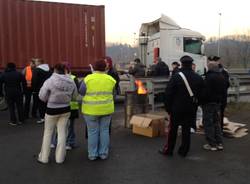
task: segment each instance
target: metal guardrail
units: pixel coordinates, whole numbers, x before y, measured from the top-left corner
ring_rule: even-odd
[[[164,107],[164,105],[161,101],[157,101],[157,97],[161,98],[160,97],[160,95],[165,93],[165,91],[168,81],[169,83],[169,78],[152,78],[152,79],[147,81],[147,88],[149,92],[149,104],[151,105],[153,113],[157,108]]]
[[[242,72],[243,71],[239,72],[230,72],[230,87],[228,91],[229,100],[233,100],[236,102],[237,102],[241,101],[241,97],[250,96],[250,75],[248,71]]]
[[[228,101],[240,102],[242,99],[240,98],[250,96],[250,73],[247,71],[242,71],[240,72],[230,72],[230,87],[228,91]],[[165,92],[165,90],[170,78],[165,78],[161,77],[157,78],[157,77],[153,78],[147,77],[143,77],[139,78],[135,78],[142,81],[146,87],[148,91],[149,103],[152,109],[152,111],[156,111],[158,109],[156,108],[164,107],[164,104],[161,102],[157,102],[156,97],[160,94]],[[133,82],[135,80],[133,80],[129,82]],[[245,102],[246,98],[244,98]]]
[[[136,80],[141,80],[146,87],[148,93],[149,103],[150,107],[151,105],[151,109],[153,112],[156,111],[157,108],[164,107],[164,105],[162,102],[158,102],[157,99],[160,95],[161,94],[165,93],[165,91],[168,81],[169,83],[169,78],[163,77],[144,77],[140,78],[136,78]],[[133,80],[132,81],[133,83]]]
[[[236,75],[232,73],[230,75],[230,87],[228,90],[228,101],[232,101],[236,102],[243,101],[247,100],[249,98],[242,98],[245,97],[250,96],[250,73],[246,72],[240,75]],[[157,102],[156,99],[157,95],[161,94],[159,93],[164,93],[168,82],[169,82],[169,78],[152,78],[146,80],[146,86],[148,90],[149,94],[149,103],[152,107],[152,111],[155,111],[157,108],[164,107],[164,104],[161,102]]]

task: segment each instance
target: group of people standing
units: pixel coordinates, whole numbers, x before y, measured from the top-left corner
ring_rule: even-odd
[[[144,77],[145,75],[155,77],[168,77],[170,75],[170,71],[168,65],[159,57],[157,57],[154,64],[150,66],[150,67],[147,72],[146,70],[146,66],[142,64],[140,59],[138,58],[135,59],[134,62],[135,63],[133,67],[131,66],[129,69],[129,74],[130,74],[136,77]]]
[[[56,148],[55,159],[57,163],[63,163],[66,155],[66,149],[73,149],[76,145],[74,127],[74,120],[79,117],[78,113],[80,106],[77,100],[78,94],[82,95],[81,104],[81,109],[87,126],[88,148],[88,160],[107,159],[109,154],[110,132],[111,116],[114,111],[114,91],[119,91],[119,75],[113,70],[111,58],[107,57],[95,62],[93,66],[94,71],[79,82],[76,76],[72,75],[70,71],[70,67],[68,62],[56,64],[52,70],[40,59],[32,60],[29,66],[25,68],[22,74],[16,70],[14,63],[8,63],[5,71],[0,77],[0,96],[4,95],[2,88],[5,87],[5,95],[8,103],[10,114],[10,124],[14,125],[22,123],[29,116],[31,96],[33,95],[33,101],[32,116],[36,117],[36,109],[38,106],[40,117],[39,124],[44,122],[44,132],[41,150],[37,158],[37,161],[44,164],[49,162],[49,158],[51,147]],[[196,120],[196,114],[199,104],[202,108],[203,112],[203,121],[207,143],[202,148],[213,151],[219,150],[223,150],[222,131],[224,110],[226,105],[227,91],[229,84],[229,77],[218,61],[219,57],[209,57],[208,70],[204,77],[204,79],[192,69],[193,59],[189,56],[184,56],[180,59],[181,65],[180,69],[178,63],[172,63],[177,67],[173,71],[169,82],[166,89],[164,100],[166,110],[170,116],[169,130],[166,143],[163,148],[158,151],[165,155],[173,155],[175,145],[177,136],[178,127],[182,126],[182,142],[177,153],[184,157],[187,155],[190,148],[190,129]],[[155,71],[159,71],[164,76],[169,76],[169,70],[159,58]],[[141,73],[146,72],[139,69],[140,61],[137,58],[136,63],[139,66],[129,70],[131,74]],[[25,94],[25,111],[23,111],[23,94]],[[15,115],[15,106],[17,107],[18,115],[18,122]]]
[[[212,151],[223,150],[222,132],[224,111],[227,101],[227,90],[229,86],[229,75],[218,61],[220,57],[209,57],[208,65],[207,66],[208,70],[203,77],[199,75],[192,69],[193,59],[189,56],[183,56],[180,60],[181,64],[181,68],[175,68],[172,76],[167,86],[165,96],[165,107],[170,116],[166,143],[163,148],[159,150],[159,153],[170,156],[173,155],[176,142],[178,127],[181,126],[182,134],[182,139],[181,144],[178,150],[178,154],[184,157],[189,153],[191,139],[190,134],[190,129],[196,122],[196,115],[198,106],[201,106],[203,113],[203,123],[207,144],[202,145],[204,149]],[[178,66],[175,62],[174,64]]]
[[[32,60],[30,65],[25,68],[22,73],[17,71],[14,63],[8,63],[5,70],[0,77],[0,96],[5,96],[8,103],[10,114],[10,125],[22,124],[29,116],[30,112],[30,102],[33,95],[33,106],[31,112],[32,117],[36,117],[36,107],[38,108],[40,117],[38,123],[44,123],[44,132],[41,150],[37,157],[38,162],[44,164],[48,163],[51,148],[56,148],[55,155],[55,161],[58,163],[63,163],[66,155],[66,151],[76,147],[76,141],[74,129],[74,120],[79,117],[80,103],[83,115],[87,126],[88,150],[88,160],[104,159],[108,159],[109,149],[109,142],[111,115],[114,111],[114,92],[119,90],[119,86],[115,84],[119,81],[119,76],[113,68],[112,60],[109,56],[95,62],[93,66],[94,71],[81,81],[78,80],[76,76],[72,75],[70,71],[70,65],[66,62],[56,64],[52,69],[40,59]],[[17,106],[18,114],[18,120],[16,119],[15,110]],[[23,96],[25,96],[25,104],[23,109]],[[83,96],[79,99],[79,94]]]
[[[38,94],[45,80],[49,78],[51,74],[50,70],[47,64],[44,64],[42,59],[32,59],[29,66],[25,67],[25,69],[21,72],[17,71],[15,63],[8,63],[4,72],[0,76],[0,96],[5,96],[8,106],[10,115],[10,119],[9,124],[13,126],[23,124],[26,119],[30,118],[30,107],[32,96],[33,96],[33,104],[31,112],[33,118],[37,118],[37,111],[39,111],[39,118],[37,123],[44,123],[44,118],[46,107],[46,105],[39,99]],[[16,116],[15,109],[17,109],[18,115],[18,119]],[[23,104],[23,96],[25,96],[24,101],[24,107]]]
[[[50,78],[46,80],[39,93],[39,98],[47,105],[45,117],[45,124],[43,140],[41,150],[38,156],[38,162],[44,164],[49,162],[49,156],[52,142],[53,147],[56,147],[55,156],[56,163],[63,163],[66,155],[66,147],[75,147],[75,137],[72,118],[76,116],[70,118],[79,105],[77,101],[78,92],[82,97],[82,104],[81,109],[87,126],[88,144],[88,159],[92,161],[99,158],[104,160],[108,158],[109,152],[109,131],[111,120],[111,115],[114,111],[114,93],[116,82],[114,78],[107,74],[111,67],[112,62],[111,58],[105,58],[95,62],[93,66],[94,72],[88,75],[81,81],[79,85],[75,82],[74,83],[75,76],[69,73],[69,68],[63,64],[57,64],[54,68],[54,72]],[[57,141],[53,138],[55,135],[55,129],[57,129]],[[70,123],[67,121],[71,119]],[[69,141],[72,144],[68,144]]]

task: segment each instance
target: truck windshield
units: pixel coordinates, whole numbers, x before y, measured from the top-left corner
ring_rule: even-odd
[[[202,40],[200,38],[184,37],[184,52],[186,52],[194,54],[201,54],[201,52]]]

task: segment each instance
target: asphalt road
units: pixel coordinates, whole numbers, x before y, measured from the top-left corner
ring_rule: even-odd
[[[205,142],[203,135],[193,135],[190,154],[185,158],[180,158],[177,153],[172,157],[166,157],[158,154],[157,151],[164,142],[165,137],[155,138],[150,138],[133,135],[130,130],[123,128],[123,109],[122,104],[119,104],[113,119],[113,126],[111,140],[111,150],[109,159],[105,161],[88,161],[86,140],[84,137],[84,123],[82,118],[78,119],[76,125],[77,140],[79,148],[67,152],[66,160],[64,164],[59,165],[54,162],[54,150],[51,154],[51,163],[44,165],[38,164],[34,157],[40,150],[43,131],[43,125],[36,124],[34,120],[30,120],[21,126],[13,127],[8,124],[8,112],[0,112],[0,184],[103,184],[180,184],[250,184],[250,139],[249,135],[239,139],[225,139],[225,150],[220,152],[209,152],[202,149],[202,146]],[[248,112],[241,116],[232,117],[232,119],[245,121],[249,119]]]

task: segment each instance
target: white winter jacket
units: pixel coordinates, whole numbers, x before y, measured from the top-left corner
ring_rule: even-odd
[[[77,88],[74,81],[71,79],[69,75],[65,75],[61,74],[53,73],[51,77],[45,81],[42,87],[39,92],[39,97],[42,101],[47,102],[47,107],[50,108],[61,108],[69,106],[70,102],[72,99],[76,99],[77,93]]]

